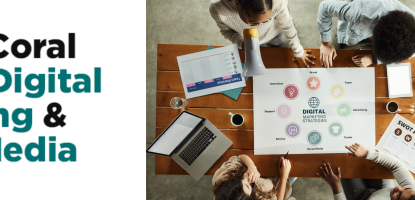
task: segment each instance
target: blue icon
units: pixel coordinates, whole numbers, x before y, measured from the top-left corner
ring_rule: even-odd
[[[316,97],[311,97],[308,102],[309,106],[312,108],[316,108],[318,107],[320,103],[318,98]]]

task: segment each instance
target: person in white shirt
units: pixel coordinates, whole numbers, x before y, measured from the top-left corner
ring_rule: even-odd
[[[348,155],[360,158],[365,158],[381,165],[391,170],[399,186],[394,187],[393,181],[390,179],[347,179],[341,178],[341,172],[339,166],[337,175],[333,172],[329,163],[325,164],[325,162],[321,168],[320,166],[321,173],[316,173],[331,186],[335,200],[411,200],[415,200],[415,181],[411,174],[408,170],[395,156],[380,152],[373,151],[369,151],[359,144],[358,143],[345,147],[349,150]],[[341,180],[345,195],[341,192],[339,183]]]
[[[233,44],[237,44],[239,48],[244,48],[243,29],[257,28],[259,35],[259,41],[262,47],[291,47],[294,53],[293,61],[299,58],[307,68],[309,67],[308,63],[315,64],[311,59],[315,59],[315,57],[311,55],[310,56],[311,50],[305,51],[300,43],[294,24],[288,10],[287,4],[288,0],[211,0],[210,6],[209,8],[211,15],[220,29],[221,34],[227,39],[231,41]]]

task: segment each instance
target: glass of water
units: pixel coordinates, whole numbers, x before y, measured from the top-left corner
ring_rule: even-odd
[[[187,100],[179,97],[173,97],[170,102],[171,107],[174,109],[178,109],[187,107]]]

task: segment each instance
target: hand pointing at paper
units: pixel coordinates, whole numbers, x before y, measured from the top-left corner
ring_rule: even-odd
[[[348,155],[361,158],[366,158],[367,154],[368,154],[368,150],[364,147],[361,145],[357,143],[355,143],[350,146],[346,146],[346,150],[347,149],[351,152],[348,152]]]

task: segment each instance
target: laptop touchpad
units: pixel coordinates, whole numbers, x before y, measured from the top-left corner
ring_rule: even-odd
[[[208,148],[203,155],[201,159],[208,165],[209,165],[209,167],[220,157],[213,149],[209,148]]]

